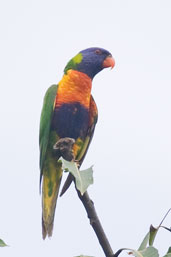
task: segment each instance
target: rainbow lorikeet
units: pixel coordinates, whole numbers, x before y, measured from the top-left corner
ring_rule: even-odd
[[[67,137],[74,139],[73,151],[75,160],[81,165],[86,153],[92,138],[97,120],[97,108],[94,100],[91,94],[92,80],[96,74],[105,68],[110,67],[114,67],[115,62],[111,55],[107,50],[100,48],[89,48],[80,52],[73,58],[69,61],[64,70],[64,74],[61,81],[56,85],[52,85],[47,91],[45,95],[41,116],[39,141],[40,147],[40,172],[41,170],[40,181],[43,177],[42,194],[42,231],[43,239],[45,239],[47,235],[52,237],[53,224],[56,205],[62,174],[62,169],[61,165],[54,153],[53,147],[59,139]]]

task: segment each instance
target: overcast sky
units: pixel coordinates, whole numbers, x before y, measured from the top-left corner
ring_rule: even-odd
[[[53,237],[49,240],[43,241],[41,237],[41,198],[39,194],[39,149],[38,144],[39,122],[43,98],[46,90],[51,84],[56,83],[61,79],[66,62],[81,50],[93,46],[97,46],[105,48],[113,54],[116,62],[115,68],[111,71],[106,69],[97,75],[93,82],[93,94],[99,110],[99,118],[93,140],[82,168],[87,168],[94,163],[94,184],[89,191],[112,247],[115,251],[122,247],[137,248],[151,224],[158,225],[164,215],[171,206],[171,55],[171,0],[165,0],[101,0],[71,1],[61,0],[35,1],[7,0],[0,3],[0,81],[1,88],[0,95],[0,107],[1,127],[0,140],[1,144],[0,153],[1,178],[0,183],[0,236],[10,247],[0,249],[0,255],[4,257],[16,256],[21,257],[39,256],[44,257],[71,257],[83,254],[98,257],[104,256],[93,231],[90,226],[83,207],[77,196],[73,186],[68,191],[62,198],[58,199],[54,226]],[[161,230],[154,245],[160,249],[160,254],[164,254],[170,245],[171,233]],[[171,226],[171,213],[166,220],[165,225]]]

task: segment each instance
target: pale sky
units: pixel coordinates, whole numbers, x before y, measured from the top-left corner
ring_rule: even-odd
[[[63,197],[58,200],[54,225],[53,237],[49,240],[43,241],[41,235],[41,198],[39,194],[39,149],[38,144],[39,122],[43,99],[46,90],[50,85],[59,81],[63,74],[63,70],[68,60],[81,50],[94,46],[103,47],[112,53],[116,62],[115,68],[111,71],[106,69],[97,75],[93,82],[93,94],[99,110],[99,118],[92,143],[84,162],[83,169],[94,164],[94,185],[90,187],[89,194],[94,201],[100,219],[114,252],[123,247],[138,248],[151,223],[156,227],[171,205],[171,52],[171,0],[108,0],[104,1],[90,0],[84,1],[76,0],[68,1],[64,0],[34,1],[8,0],[0,2],[0,68],[1,72],[0,81],[1,86],[0,103],[1,130],[0,137],[1,174],[0,187],[1,202],[0,219],[0,236],[10,247],[0,249],[0,255],[4,257],[16,256],[21,257],[39,256],[44,257],[73,257],[81,254],[99,257],[104,256],[94,232],[90,226],[84,209],[78,198],[73,185]],[[155,245],[160,251],[161,257],[170,245],[171,235],[168,231],[161,230],[155,241]],[[164,224],[171,227],[171,214]],[[128,256],[125,252],[122,256]]]

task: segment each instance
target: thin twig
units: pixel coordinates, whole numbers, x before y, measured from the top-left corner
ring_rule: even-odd
[[[113,257],[115,256],[107,238],[104,231],[99,219],[96,212],[93,201],[90,198],[87,191],[85,192],[83,196],[80,193],[77,189],[76,189],[79,198],[83,204],[86,210],[88,217],[90,221],[90,224],[93,228],[95,232],[101,246],[104,252],[106,257]]]
[[[171,210],[171,207],[167,212],[162,220],[159,225],[160,228],[162,224],[165,219]]]

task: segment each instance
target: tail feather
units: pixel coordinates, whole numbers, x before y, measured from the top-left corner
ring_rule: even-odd
[[[59,164],[57,163],[56,167],[50,169],[46,175],[45,171],[43,177],[42,196],[42,236],[44,240],[47,237],[45,236],[51,237],[52,235],[53,229],[53,225],[55,213],[57,199],[59,191],[62,175],[62,173],[61,164],[57,165]]]

